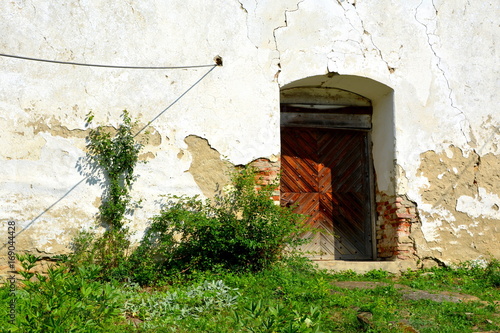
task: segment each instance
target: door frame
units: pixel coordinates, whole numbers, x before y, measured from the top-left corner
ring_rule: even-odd
[[[369,199],[367,203],[367,212],[369,215],[368,223],[370,223],[369,229],[371,233],[367,242],[371,242],[371,260],[377,260],[377,254],[375,194],[375,177],[372,151],[373,145],[371,136],[372,124],[372,107],[362,106],[329,105],[319,104],[294,104],[282,103],[280,106],[280,134],[283,127],[296,127],[318,129],[329,129],[357,131],[367,132],[366,138],[366,142],[368,170],[368,185],[369,191],[368,195]]]

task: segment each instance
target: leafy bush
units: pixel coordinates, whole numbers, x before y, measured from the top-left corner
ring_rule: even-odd
[[[488,282],[493,286],[499,288],[500,286],[500,261],[497,259],[491,259],[485,269],[485,277]]]
[[[272,191],[276,188],[276,184],[262,185],[259,191],[256,190],[256,171],[251,168],[246,168],[233,175],[233,187],[222,195],[218,196],[212,201],[203,201],[196,198],[180,197],[172,198],[158,216],[154,218],[141,243],[131,259],[139,269],[135,271],[137,279],[142,283],[168,271],[184,272],[198,270],[210,270],[217,268],[240,270],[259,270],[278,260],[287,246],[291,249],[304,242],[299,236],[303,231],[302,216],[293,213],[291,209],[278,206],[271,199]]]
[[[371,279],[385,279],[391,274],[381,269],[376,269],[378,270],[373,269],[365,273],[364,276]]]

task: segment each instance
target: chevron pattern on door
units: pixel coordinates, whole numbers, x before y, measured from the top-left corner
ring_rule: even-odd
[[[281,205],[296,205],[295,212],[310,216],[307,221],[314,231],[303,236],[311,239],[310,243],[304,246],[301,250],[313,258],[328,259],[371,259],[371,205],[369,192],[370,186],[367,132],[362,131],[284,127],[281,133],[282,154],[281,159]]]

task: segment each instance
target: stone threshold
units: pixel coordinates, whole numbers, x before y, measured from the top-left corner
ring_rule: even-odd
[[[417,269],[417,265],[414,261],[410,260],[382,261],[356,261],[334,260],[314,260],[313,263],[318,266],[319,269],[324,269],[338,272],[351,270],[359,274],[363,274],[369,271],[374,270],[383,270],[395,274],[399,274],[409,269],[413,270]]]

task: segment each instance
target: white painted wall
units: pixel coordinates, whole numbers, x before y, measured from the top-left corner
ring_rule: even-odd
[[[131,222],[141,228],[149,216],[158,212],[158,195],[169,193],[201,194],[197,184],[187,171],[192,160],[183,138],[196,135],[207,139],[211,146],[236,165],[279,153],[279,88],[298,80],[330,72],[368,78],[388,88],[385,92],[355,86],[351,89],[373,100],[375,107],[374,124],[379,128],[390,121],[395,130],[374,133],[374,142],[385,142],[387,133],[395,133],[395,146],[377,153],[375,160],[380,190],[406,195],[418,204],[423,222],[422,252],[440,247],[442,257],[457,258],[442,242],[456,241],[442,238],[444,219],[457,213],[425,201],[421,194],[433,180],[418,172],[422,154],[429,151],[444,152],[451,144],[467,153],[499,155],[499,74],[498,57],[500,8],[496,1],[449,1],[429,0],[389,1],[346,0],[258,1],[135,1],[115,2],[92,0],[58,2],[15,0],[0,2],[0,53],[74,62],[154,66],[212,64],[214,55],[221,55],[225,65],[215,69],[198,85],[151,125],[161,136],[161,145],[148,148],[156,157],[136,170],[140,176],[134,187],[134,197],[144,198],[144,208],[134,214]],[[146,71],[91,68],[32,62],[0,57],[0,221],[17,220],[19,228],[29,228],[19,235],[23,247],[52,254],[63,249],[72,231],[90,224],[97,210],[95,201],[102,191],[97,185],[77,184],[83,178],[77,167],[84,156],[85,140],[74,131],[61,135],[61,130],[84,130],[84,116],[91,109],[96,115],[95,123],[117,125],[121,110],[127,109],[144,123],[152,119],[203,75],[209,69]],[[499,193],[485,192],[476,196],[457,196],[457,211],[467,210],[472,222],[488,210],[481,202],[497,200]],[[381,112],[392,106],[394,114]],[[478,250],[469,257],[485,254]]]

